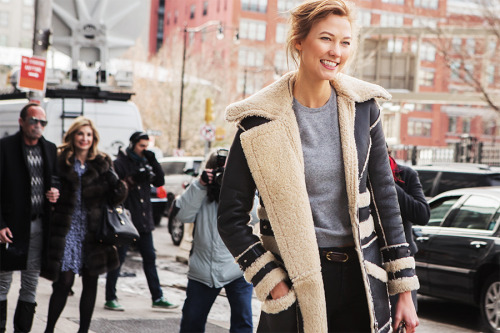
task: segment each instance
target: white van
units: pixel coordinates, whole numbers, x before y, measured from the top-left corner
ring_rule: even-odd
[[[190,184],[193,179],[199,174],[201,166],[205,158],[201,156],[186,156],[178,157],[172,156],[170,157],[165,157],[160,159],[159,162],[165,174],[165,188],[168,193],[172,193],[176,196],[182,194],[186,185]]]
[[[41,105],[45,109],[48,123],[44,131],[44,137],[58,145],[62,142],[62,137],[76,117],[83,115],[93,120],[98,130],[100,137],[99,149],[112,157],[116,157],[120,146],[127,147],[130,135],[134,132],[143,130],[142,122],[138,107],[127,99],[131,94],[118,95],[114,94],[115,100],[110,99],[94,98],[90,95],[78,98],[70,97],[53,97],[45,98]],[[18,121],[20,112],[23,106],[28,103],[28,99],[2,99],[0,103],[0,138],[16,133],[19,129]],[[0,95],[0,99],[6,97]]]

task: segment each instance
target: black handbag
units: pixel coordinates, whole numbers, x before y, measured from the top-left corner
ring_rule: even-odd
[[[98,233],[98,239],[100,243],[111,245],[128,245],[140,238],[139,234],[132,221],[130,212],[121,205],[113,206],[107,204],[104,205],[103,218],[100,231]]]

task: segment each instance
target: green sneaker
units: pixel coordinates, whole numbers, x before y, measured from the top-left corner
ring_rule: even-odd
[[[119,304],[117,300],[115,299],[116,300],[107,301],[104,306],[104,308],[109,310],[116,311],[124,311],[124,310],[123,306]]]
[[[170,303],[162,297],[161,298],[153,302],[152,305],[153,308],[172,309],[177,308],[178,306],[178,305]]]

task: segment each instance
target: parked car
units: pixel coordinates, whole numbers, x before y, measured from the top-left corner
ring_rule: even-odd
[[[500,186],[500,168],[481,164],[461,163],[448,163],[444,164],[418,165],[411,167],[417,171],[423,188],[424,194],[427,198],[431,198],[443,192],[455,189],[464,188],[484,186]]]
[[[165,186],[167,201],[164,211],[164,215],[169,217],[168,222],[168,229],[174,245],[179,245],[184,235],[184,224],[175,218],[176,211],[171,209],[175,198],[182,193],[185,189],[199,173],[199,170],[205,157],[197,156],[184,156],[182,157],[165,157],[159,160],[159,162],[165,174]],[[173,210],[174,212],[171,217],[170,214]]]
[[[442,193],[430,200],[431,214],[429,223],[425,226],[414,226],[413,230],[419,250],[415,256],[417,273],[421,286],[418,293],[479,306],[485,328],[490,332],[500,332],[500,187],[480,187],[454,190]]]

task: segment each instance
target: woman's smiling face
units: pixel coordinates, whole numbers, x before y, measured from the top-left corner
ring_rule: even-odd
[[[299,69],[311,79],[324,80],[331,80],[343,67],[350,56],[352,39],[351,33],[352,33],[351,25],[348,18],[332,14],[313,24],[306,38],[297,42],[295,46],[300,53],[300,65]]]

